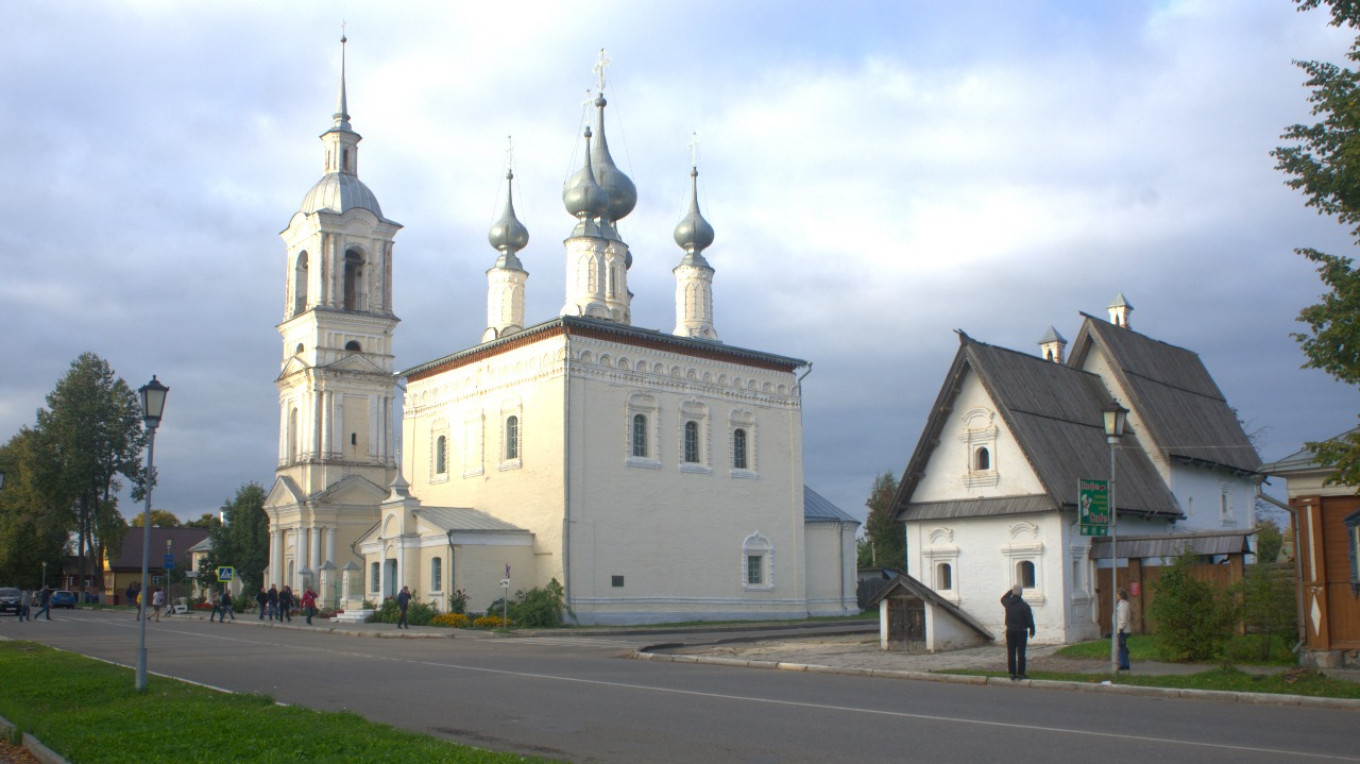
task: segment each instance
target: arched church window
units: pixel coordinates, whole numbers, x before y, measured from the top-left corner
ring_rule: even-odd
[[[363,307],[360,303],[361,290],[361,281],[363,266],[363,257],[357,250],[350,250],[345,253],[343,277],[343,286],[344,308],[348,310],[359,310]]]
[[[684,461],[691,463],[700,463],[699,426],[697,422],[693,421],[687,421],[684,426]]]
[[[738,428],[733,433],[733,469],[747,469],[748,464],[747,453],[747,435],[746,430]]]
[[[1027,560],[1022,560],[1017,563],[1016,574],[1016,580],[1023,588],[1032,589],[1035,587],[1035,566],[1033,561]]]
[[[635,414],[632,419],[632,456],[644,458],[648,456],[647,417],[642,414]]]
[[[435,452],[435,473],[441,475],[447,473],[447,441],[446,436],[441,435],[436,439]]]
[[[939,563],[936,567],[936,591],[949,591],[953,589],[952,576],[952,567],[950,563]]]
[[[361,352],[361,347],[360,342],[353,340],[347,342],[345,346],[345,350],[349,352]]]
[[[304,351],[304,343],[298,343],[295,348],[295,354],[301,355]]]
[[[431,591],[436,592],[442,591],[443,585],[443,578],[442,574],[443,562],[442,558],[438,557],[434,557],[431,561]]]
[[[517,416],[511,415],[506,420],[506,427],[505,460],[511,460],[518,459],[520,450],[519,436],[519,420]]]
[[[300,314],[306,310],[308,298],[308,253],[304,251],[298,255],[295,267],[294,282],[294,314]]]

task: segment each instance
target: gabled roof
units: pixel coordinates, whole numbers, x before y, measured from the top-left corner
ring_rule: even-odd
[[[981,635],[988,641],[995,641],[995,636],[980,621],[918,580],[906,573],[898,573],[870,600],[869,605],[875,606],[895,592],[903,591],[916,596],[942,609]]]
[[[171,550],[177,567],[182,570],[190,570],[189,550],[210,536],[208,530],[195,527],[176,527],[172,528],[152,526],[150,530],[150,567],[160,570],[164,567],[164,558],[167,540],[171,542]],[[107,550],[109,570],[141,569],[146,530],[141,527],[129,527],[125,532],[121,548]]]
[[[421,507],[412,511],[422,521],[444,532],[455,531],[462,533],[472,532],[513,533],[529,533],[530,531],[496,518],[484,512],[469,508],[441,507]]]
[[[1171,460],[1223,469],[1240,474],[1255,474],[1261,466],[1260,458],[1241,426],[1235,413],[1196,353],[1149,337],[1083,313],[1085,319],[1070,356],[1069,365],[1081,367],[1090,352],[1101,352],[1107,360],[1120,388],[1130,397],[1123,404],[1140,417],[1144,444]]]
[[[1312,449],[1306,446],[1305,447],[1285,457],[1260,467],[1260,473],[1285,477],[1311,472],[1324,473],[1332,471],[1334,467],[1324,466],[1320,464],[1316,455]],[[1331,438],[1327,442],[1344,440],[1354,442],[1357,436],[1357,430],[1351,430]]]
[[[813,490],[805,484],[804,489],[804,515],[805,523],[839,523],[843,524],[860,525],[859,521],[842,510]]]
[[[1114,402],[1097,375],[1028,354],[978,342],[960,331],[960,347],[902,479],[893,505],[900,521],[1068,510],[1075,510],[1079,479],[1104,479],[1109,473],[1109,452],[1102,424],[1102,409]],[[1044,490],[1039,495],[977,498],[965,497],[939,502],[912,502],[913,495],[950,419],[954,402],[969,374],[976,375]],[[1138,443],[1136,433],[1129,433],[1119,451],[1116,505],[1119,512],[1177,519],[1183,516],[1175,499]]]

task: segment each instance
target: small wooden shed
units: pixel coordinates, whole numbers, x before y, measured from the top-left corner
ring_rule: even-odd
[[[880,644],[883,649],[910,652],[938,652],[984,644],[994,641],[991,632],[977,620],[908,574],[898,574],[877,594],[871,604],[878,606],[880,617]]]

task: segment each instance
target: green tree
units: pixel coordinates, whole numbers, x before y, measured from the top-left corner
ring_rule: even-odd
[[[185,521],[183,527],[193,527],[211,530],[215,527],[220,525],[221,521],[217,514],[210,513],[205,513],[195,520]]]
[[[219,566],[228,565],[235,568],[237,578],[242,584],[247,595],[254,594],[263,584],[263,573],[268,564],[269,541],[268,534],[268,518],[263,508],[266,497],[265,489],[257,483],[252,482],[241,487],[233,500],[224,506],[224,521],[210,529],[211,549],[201,570],[212,571]],[[201,582],[208,586],[212,582]]]
[[[1304,193],[1307,205],[1324,215],[1332,216],[1349,228],[1353,238],[1360,243],[1360,142],[1360,74],[1348,67],[1324,61],[1301,61],[1296,64],[1307,73],[1313,115],[1321,119],[1313,124],[1296,124],[1287,128],[1281,137],[1291,143],[1272,152],[1277,161],[1276,168],[1288,175],[1287,185]],[[1314,264],[1328,290],[1319,303],[1302,309],[1298,319],[1309,331],[1294,334],[1307,359],[1304,368],[1317,368],[1346,383],[1360,386],[1360,274],[1351,258],[1306,248],[1295,250]],[[1322,464],[1336,467],[1331,482],[1360,485],[1360,428],[1332,440],[1307,444]],[[1354,0],[1294,0],[1304,11],[1328,5],[1333,26],[1360,30],[1360,4]],[[1360,35],[1345,56],[1349,62],[1360,62]]]
[[[866,506],[870,509],[865,525],[865,534],[870,553],[870,567],[880,567],[898,570],[906,569],[906,548],[905,526],[894,518],[892,508],[892,501],[897,491],[897,481],[892,472],[886,472],[875,478]]]
[[[23,587],[35,587],[41,582],[43,563],[47,563],[49,571],[60,570],[60,565],[65,558],[69,532],[68,513],[51,511],[40,482],[31,467],[34,463],[43,464],[39,434],[32,429],[24,428],[0,449],[0,468],[6,475],[4,487],[0,492],[0,581]]]
[[[1272,520],[1264,519],[1259,522],[1257,532],[1257,556],[1258,562],[1268,564],[1277,562],[1284,543],[1284,537],[1279,528]]]
[[[150,512],[152,527],[172,528],[179,527],[182,525],[178,517],[166,510],[152,509]],[[136,513],[128,526],[139,528],[143,526],[145,518],[145,513]]]
[[[1297,603],[1294,574],[1291,567],[1286,565],[1259,563],[1247,566],[1242,586],[1243,595],[1242,618],[1245,630],[1260,637],[1260,658],[1264,661],[1270,660],[1271,652],[1276,636],[1290,636],[1297,630]]]
[[[1172,565],[1163,568],[1153,587],[1154,596],[1149,604],[1147,613],[1156,630],[1159,656],[1164,660],[1181,661],[1211,660],[1221,657],[1237,622],[1237,598],[1192,575],[1191,568],[1197,564],[1199,558],[1187,549]]]

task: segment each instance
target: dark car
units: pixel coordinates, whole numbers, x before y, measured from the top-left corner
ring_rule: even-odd
[[[73,592],[65,590],[54,591],[51,597],[50,604],[51,608],[59,608],[74,609],[77,602],[77,598]]]
[[[20,608],[20,600],[21,594],[20,590],[16,588],[5,587],[0,589],[0,613],[11,611],[17,615]]]

